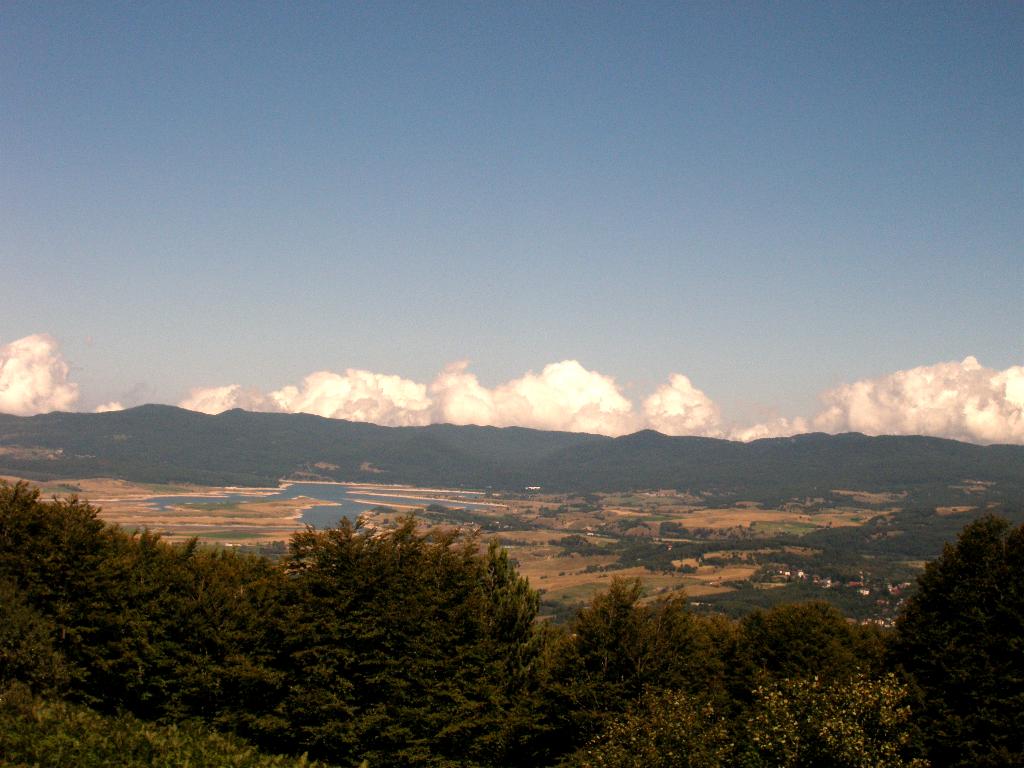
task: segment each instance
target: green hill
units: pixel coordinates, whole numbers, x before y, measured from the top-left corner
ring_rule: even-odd
[[[774,499],[827,494],[830,489],[911,490],[937,504],[950,495],[950,487],[969,479],[987,484],[986,495],[1002,502],[1024,499],[1024,446],[981,446],[931,437],[809,434],[743,443],[699,437],[670,437],[648,430],[617,438],[596,435],[511,428],[442,425],[394,428],[300,414],[255,413],[235,410],[212,416],[163,405],[147,405],[123,411],[99,414],[56,413],[27,417],[0,415],[0,473],[36,479],[107,476],[142,482],[190,482],[202,484],[266,485],[290,476],[352,481],[448,485],[513,491],[540,485],[546,490],[608,491],[644,488],[673,488],[705,491],[722,498]]]

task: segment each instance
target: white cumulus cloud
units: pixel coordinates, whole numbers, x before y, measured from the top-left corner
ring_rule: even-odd
[[[497,410],[493,391],[482,386],[475,375],[469,372],[467,360],[448,365],[429,387],[434,399],[434,419],[439,422],[461,425],[471,424],[480,425],[495,425]]]
[[[779,417],[767,422],[763,422],[747,427],[736,427],[729,431],[729,439],[744,442],[767,438],[790,436],[796,434],[806,433],[810,431],[810,427],[806,419],[799,417],[791,418]]]
[[[279,410],[287,412],[303,412],[327,417],[369,422],[389,426],[417,426],[429,424],[431,404],[425,385],[394,375],[381,374],[363,370],[349,369],[343,374],[326,371],[315,372],[306,377],[300,387],[290,385],[269,394],[270,398]]]
[[[186,409],[209,414],[217,414],[236,408],[255,411],[267,410],[268,403],[267,398],[257,391],[244,388],[240,385],[234,384],[217,387],[195,388],[190,391],[189,396],[180,402],[179,406]]]
[[[104,413],[124,410],[124,405],[119,401],[110,401],[110,402],[99,405],[94,409],[94,413]]]
[[[587,369],[575,360],[565,360],[544,366],[540,373],[528,372],[521,377],[490,389],[483,387],[464,361],[448,366],[432,384],[435,420],[451,423],[502,426],[520,426],[541,429],[621,435],[639,428],[633,405],[622,393],[613,378]]]
[[[669,381],[644,400],[643,407],[647,422],[651,428],[668,435],[695,435],[715,437],[721,436],[719,407],[703,391],[693,385],[687,376],[677,373],[671,375]]]
[[[867,379],[843,385],[825,393],[822,398],[825,408],[814,420],[815,427],[828,432],[857,431],[869,434],[923,434],[981,443],[1024,443],[1024,366],[1014,366],[1002,371],[985,368],[972,356],[960,362],[947,362],[900,371],[874,379]]]
[[[78,385],[69,381],[69,367],[61,355],[57,341],[48,334],[34,334],[14,341],[0,348],[0,412],[16,415],[28,415],[69,409],[78,401]]]
[[[391,426],[420,426],[432,423],[473,424],[499,426],[515,426],[616,435],[626,434],[642,427],[632,405],[611,377],[584,368],[577,360],[567,360],[545,366],[540,373],[531,372],[493,388],[483,387],[464,361],[447,366],[430,386],[397,376],[350,368],[343,373],[321,371],[308,375],[300,385],[289,385],[265,395],[236,385],[194,389],[179,405],[184,408],[213,414],[237,407],[253,410],[306,413]]]
[[[684,374],[675,373],[643,401],[639,412],[612,377],[586,368],[575,360],[562,360],[493,387],[484,386],[464,361],[448,365],[429,386],[400,376],[355,369],[313,372],[300,383],[265,394],[237,385],[194,389],[180,406],[212,414],[237,407],[253,410],[306,413],[391,426],[418,426],[435,423],[517,426],[618,436],[648,427],[669,435],[698,435],[748,441],[818,430],[831,432],[858,431],[870,434],[925,434],[982,443],[1003,442],[1024,443],[1024,365],[1000,371],[986,369],[971,356],[962,362],[940,363],[843,385],[822,395],[824,408],[815,418],[781,417],[749,426],[726,423],[717,404]]]

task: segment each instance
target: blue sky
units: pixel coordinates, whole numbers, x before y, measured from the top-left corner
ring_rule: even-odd
[[[235,384],[269,393],[320,370],[362,369],[428,383],[448,364],[463,359],[485,388],[568,359],[610,378],[637,404],[673,373],[683,373],[734,422],[813,415],[823,390],[972,355],[993,372],[1024,364],[1024,151],[1024,6],[1018,3],[708,3],[601,4],[9,3],[0,8],[0,250],[7,290],[0,306],[0,345],[39,332],[55,338],[85,410],[108,400],[178,402],[194,387]]]

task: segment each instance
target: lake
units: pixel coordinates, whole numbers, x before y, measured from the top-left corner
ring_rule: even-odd
[[[435,503],[449,508],[486,509],[501,505],[477,500],[484,494],[478,492],[443,489],[427,489],[394,486],[346,485],[330,483],[297,483],[284,484],[277,489],[244,490],[240,489],[209,496],[181,495],[157,496],[148,498],[147,502],[161,509],[183,504],[194,505],[235,503],[258,500],[290,499],[305,497],[323,502],[304,511],[300,521],[316,528],[334,527],[343,517],[352,521],[375,505],[415,506],[422,507]]]

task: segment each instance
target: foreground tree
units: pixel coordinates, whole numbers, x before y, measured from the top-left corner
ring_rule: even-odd
[[[85,707],[58,700],[35,697],[23,686],[17,685],[4,689],[0,695],[0,766],[52,766],[82,768],[168,768],[182,766],[197,768],[315,768],[321,764],[309,761],[305,756],[289,757],[262,754],[250,745],[234,736],[218,733],[195,721],[164,725],[144,721],[127,714],[105,716]]]
[[[0,581],[0,690],[17,681],[27,686],[36,693],[61,693],[70,681],[66,664],[54,645],[55,625],[31,607],[12,581],[4,579]]]
[[[75,498],[42,500],[38,491],[24,483],[0,484],[0,614],[7,626],[0,638],[17,626],[19,640],[0,655],[1,666],[22,670],[16,676],[41,691],[44,676],[74,697],[102,710],[126,709],[143,717],[173,719],[186,716],[219,717],[224,706],[248,707],[267,695],[248,696],[240,677],[258,673],[260,641],[268,627],[266,606],[258,602],[258,583],[281,578],[269,561],[214,551],[200,551],[194,542],[171,545],[149,532],[129,533],[103,523],[94,507]],[[35,657],[33,673],[26,672],[30,652]]]
[[[583,746],[638,703],[646,690],[662,689],[700,696],[702,700],[719,703],[725,692],[725,669],[721,649],[732,642],[732,625],[724,620],[694,616],[681,593],[644,604],[640,580],[615,578],[607,591],[596,595],[589,606],[581,610],[567,628],[552,639],[541,704],[547,729],[542,755],[548,760]]]
[[[1024,765],[1024,525],[1013,529],[1007,520],[988,515],[965,527],[955,545],[946,545],[942,556],[928,565],[899,620],[893,653],[920,691],[920,725],[935,766],[1001,766]]]
[[[758,765],[767,768],[925,768],[926,762],[913,756],[913,735],[907,689],[892,674],[877,681],[860,675],[852,680],[828,683],[818,679],[797,679],[768,685],[757,690],[751,718],[747,727],[748,750],[736,763],[753,768]]]
[[[722,768],[733,764],[733,742],[728,723],[710,702],[680,691],[651,689],[622,716],[612,719],[598,736],[563,762],[564,768]]]
[[[82,692],[103,674],[97,660],[98,648],[110,634],[114,617],[103,606],[110,587],[104,568],[111,538],[110,533],[97,517],[95,508],[76,499],[41,501],[38,489],[21,482],[11,485],[0,480],[0,579],[6,582],[9,594],[5,600],[9,617],[25,616],[24,610],[29,609],[52,639],[53,647],[66,662],[66,670],[75,688]]]
[[[290,575],[280,667],[285,672],[287,694],[278,710],[289,733],[298,741],[294,746],[333,762],[355,764],[366,758],[371,765],[513,765],[524,718],[518,708],[529,678],[538,597],[508,563],[506,555],[495,546],[481,556],[477,539],[452,533],[422,534],[411,516],[394,529],[374,534],[343,522],[339,529],[304,532],[294,536],[286,569]]]
[[[783,680],[815,677],[830,681],[847,679],[859,674],[874,675],[882,670],[884,651],[882,638],[875,627],[852,625],[836,607],[820,600],[802,603],[777,605],[769,610],[755,611],[741,619],[734,653],[729,662],[733,695],[739,701],[749,701],[756,687]]]

